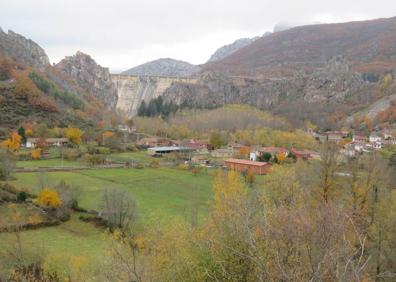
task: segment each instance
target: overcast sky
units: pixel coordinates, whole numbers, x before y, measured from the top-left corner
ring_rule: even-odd
[[[109,0],[0,0],[0,26],[4,30],[10,29],[32,39],[45,49],[52,63],[57,62],[67,55],[72,55],[78,50],[90,54],[98,63],[115,71],[123,70],[154,59],[169,57],[186,61],[196,64],[204,63],[216,49],[241,37],[253,37],[273,30],[273,26],[279,22],[303,23],[310,22],[339,22],[396,16],[396,0],[261,0]]]

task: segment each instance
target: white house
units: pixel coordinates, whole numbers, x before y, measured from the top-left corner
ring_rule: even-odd
[[[371,134],[369,137],[369,142],[371,143],[378,142],[382,142],[382,137],[377,134]]]
[[[249,160],[253,161],[257,161],[258,152],[254,151],[255,152],[250,152],[249,159]]]
[[[68,142],[68,139],[66,138],[43,138],[42,141],[44,143],[49,147],[56,147],[67,146]],[[35,148],[40,139],[41,138],[27,138],[26,144],[26,148]]]

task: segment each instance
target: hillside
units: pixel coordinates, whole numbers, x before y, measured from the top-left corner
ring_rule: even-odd
[[[335,24],[326,24],[303,26],[271,34],[256,41],[248,47],[240,50],[220,62],[206,65],[203,69],[230,73],[230,75],[261,75],[276,77],[283,75],[292,75],[295,71],[303,69],[310,70],[321,65],[335,56],[342,55],[352,63],[353,70],[361,71],[366,70],[380,71],[394,66],[396,58],[396,18]]]
[[[150,76],[189,76],[199,71],[200,67],[191,64],[187,62],[182,61],[169,58],[164,58],[146,63],[132,68],[121,73],[127,75]]]
[[[50,66],[48,57],[43,49],[33,41],[11,31],[7,33],[0,31],[0,128],[12,128],[24,122],[43,122],[53,126],[66,126],[74,124],[84,127],[91,126],[102,118],[103,113],[106,112],[105,105],[110,109],[114,109],[117,98],[114,88],[112,93],[103,86],[102,77],[100,84],[98,76],[94,71],[100,67],[95,64],[84,62],[84,75],[79,74],[73,77],[76,69],[72,62],[68,66],[74,71],[69,73],[63,71],[61,67],[67,64],[63,64],[56,67]],[[78,78],[89,78],[90,86],[86,88]],[[102,88],[104,92],[98,93],[97,88]],[[112,100],[105,99],[109,94]],[[106,85],[114,87],[111,82]],[[91,86],[96,84],[96,88]]]
[[[298,127],[308,118],[323,128],[330,128],[344,125],[347,118],[355,113],[360,113],[376,101],[394,93],[385,90],[383,86],[385,77],[389,75],[392,84],[396,62],[396,18],[369,21],[334,24],[302,26],[271,34],[257,40],[248,46],[239,50],[219,62],[205,64],[195,84],[175,83],[163,94],[166,100],[198,106],[204,106],[210,104],[220,105],[232,103],[238,103],[254,105],[277,114],[284,115]]]

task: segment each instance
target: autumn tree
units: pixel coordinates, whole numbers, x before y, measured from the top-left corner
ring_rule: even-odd
[[[41,158],[41,149],[39,148],[35,148],[37,149],[32,150],[31,155],[32,159],[36,160]]]
[[[286,159],[286,154],[282,152],[278,153],[277,153],[275,157],[276,157],[276,162],[279,162],[277,163],[282,164]]]
[[[211,133],[209,140],[210,145],[214,148],[217,149],[221,147],[226,144],[226,139],[224,135],[221,132],[215,131]]]
[[[48,208],[55,208],[59,207],[62,203],[61,199],[57,191],[54,190],[49,188],[46,188],[40,192],[38,196],[37,201],[41,206]]]
[[[10,62],[4,55],[0,54],[0,81],[9,79],[11,77],[12,67],[11,63]]]
[[[21,145],[21,137],[17,132],[13,132],[9,138],[3,141],[0,145],[5,148],[6,148],[10,151],[15,152],[19,150]]]
[[[71,144],[75,146],[79,146],[82,142],[82,137],[83,133],[79,128],[69,127],[66,131],[66,136]]]

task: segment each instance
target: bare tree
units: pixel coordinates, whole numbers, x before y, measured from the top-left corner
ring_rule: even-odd
[[[14,155],[10,152],[4,149],[0,149],[0,179],[4,179],[4,180],[8,181],[12,175],[13,171],[15,170],[16,164],[16,159]]]
[[[113,229],[116,228],[126,229],[132,225],[135,221],[137,217],[137,213],[136,204],[132,196],[126,191],[115,189],[109,188],[104,190],[103,196],[102,209],[99,215],[108,222],[109,227]]]

